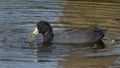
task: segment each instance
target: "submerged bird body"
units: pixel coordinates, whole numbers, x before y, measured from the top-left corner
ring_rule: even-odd
[[[36,35],[36,33],[42,33],[43,37],[43,41],[45,42],[60,43],[88,43],[95,42],[99,41],[103,38],[106,31],[107,30],[98,28],[98,26],[97,25],[93,25],[89,27],[85,28],[77,29],[72,29],[66,30],[62,32],[58,33],[55,34],[53,31],[52,27],[51,26],[48,22],[40,21],[42,22],[37,23],[36,27],[37,27],[33,33],[34,34]]]
[[[52,42],[57,43],[86,43],[95,42],[101,40],[104,36],[104,31],[96,27],[93,28],[92,25],[91,27],[78,29],[74,29],[66,30],[60,33],[54,35],[56,36],[54,37]]]

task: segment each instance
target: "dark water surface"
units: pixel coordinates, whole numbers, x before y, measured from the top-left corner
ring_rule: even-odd
[[[120,17],[120,1],[116,0],[75,0],[25,0],[1,0],[0,3],[0,68],[120,68]],[[35,23],[41,21],[41,20],[48,21],[51,23],[54,28],[54,29],[57,33],[59,30],[63,30],[69,28],[74,28],[85,27],[90,25],[96,23],[102,28],[105,28],[109,30],[106,34],[106,35],[102,41],[103,41],[106,46],[104,49],[92,50],[90,46],[91,44],[57,44],[45,45],[39,42],[43,39],[38,37],[31,42],[26,41],[28,36],[33,30]]]

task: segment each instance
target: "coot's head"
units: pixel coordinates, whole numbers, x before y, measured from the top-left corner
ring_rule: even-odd
[[[37,23],[34,30],[32,35],[38,35],[36,34],[40,33],[44,36],[43,37],[44,42],[49,42],[53,40],[53,36],[54,36],[52,27],[49,23],[44,21],[41,21]]]

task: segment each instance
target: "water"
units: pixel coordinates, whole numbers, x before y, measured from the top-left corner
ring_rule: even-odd
[[[1,0],[0,3],[0,67],[3,68],[28,68],[26,67],[33,68],[75,68],[73,67],[80,68],[119,68],[120,66],[120,56],[119,58],[120,52],[120,22],[120,12],[119,14],[120,8],[120,2],[116,0],[112,1],[113,0],[82,0],[76,0],[78,1],[72,0],[21,0]],[[90,47],[91,44],[60,44],[44,45],[40,43],[41,39],[38,40],[30,43],[26,41],[26,40],[28,36],[32,32],[34,27],[37,22],[41,21],[41,20],[50,22],[54,28],[55,32],[69,28],[74,28],[85,27],[90,25],[96,23],[102,28],[108,29],[108,32],[107,32],[105,37],[104,37],[103,41],[106,46],[104,49],[92,50]]]

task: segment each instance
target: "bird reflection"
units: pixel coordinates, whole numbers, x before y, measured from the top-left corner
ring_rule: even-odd
[[[35,51],[39,53],[40,52],[52,52],[53,48],[52,46],[57,45],[56,48],[56,50],[58,46],[58,49],[60,45],[62,45],[61,48],[63,45],[63,48],[68,47],[65,49],[69,48],[68,49],[81,48],[90,47],[90,49],[96,50],[100,49],[104,49],[105,47],[105,45],[103,41],[101,39],[100,41],[91,43],[77,44],[54,44],[50,42],[41,42],[43,43],[36,45],[38,46]]]
[[[101,40],[97,42],[94,42],[91,47],[93,49],[104,49],[105,47],[105,45],[103,41]]]
[[[34,50],[39,53],[40,52],[51,52],[52,50],[51,45],[53,44],[49,42],[42,42],[42,43],[37,45],[38,47]]]
[[[94,50],[94,52],[98,52],[95,50],[104,49],[105,47],[105,45],[103,41],[101,39],[100,41],[92,43],[78,44],[75,45],[71,44],[72,45],[68,44],[69,45],[65,44],[60,45],[62,44],[55,44],[48,42],[44,42],[40,44],[36,45],[39,46],[34,50],[35,52],[35,54],[38,59],[34,61],[37,62],[44,62],[48,61],[46,62],[50,61],[48,62],[52,61],[47,59],[46,61],[45,59],[43,60],[38,57],[45,57],[43,58],[47,57],[60,55],[65,54],[70,54],[70,51],[71,53],[74,49],[78,51],[78,50],[82,52],[84,53],[80,53],[81,54],[85,53],[82,51],[87,51],[82,49],[86,47],[89,47],[89,49],[86,50],[91,50],[90,49]],[[68,52],[66,52],[67,49]],[[56,45],[58,46],[53,46]],[[56,51],[58,52],[55,52]]]

